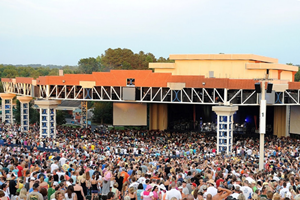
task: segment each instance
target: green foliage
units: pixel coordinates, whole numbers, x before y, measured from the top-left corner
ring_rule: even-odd
[[[101,67],[101,71],[108,71],[112,69],[122,69],[126,70],[130,69],[137,70],[143,70],[148,69],[148,64],[151,62],[175,62],[168,59],[161,57],[158,59],[154,58],[156,57],[151,53],[149,53],[145,54],[142,50],[138,53],[134,53],[129,49],[120,49],[122,48],[112,49],[110,48],[105,51],[105,54],[102,54],[100,58],[98,55],[97,60],[101,61],[100,62]]]
[[[38,78],[39,76],[43,76],[52,75],[57,76],[58,74],[58,68],[44,67],[35,67],[35,68],[28,66],[23,66],[19,67],[11,65],[1,65],[0,63],[0,78],[8,78],[23,77],[27,77]],[[78,73],[78,67],[66,66],[65,66],[61,68],[65,70],[64,72],[65,74],[72,73]],[[3,91],[2,84],[1,87],[0,92]]]
[[[298,71],[295,75],[295,79],[293,80],[297,81],[300,81],[300,65],[296,65],[299,67],[298,70]]]
[[[92,72],[96,72],[100,70],[100,63],[96,61],[98,60],[95,58],[92,57],[88,58],[80,59],[79,63],[78,61],[78,67],[79,65],[78,69],[80,73],[87,74],[91,74]]]
[[[102,124],[112,124],[113,120],[113,103],[111,102],[95,102],[94,105],[94,111],[93,122],[101,123]]]
[[[56,113],[56,121],[57,125],[61,125],[66,123],[66,118],[65,120],[66,116],[66,112],[65,112],[61,110],[57,110]]]
[[[3,93],[4,91],[3,86],[1,81],[0,83],[0,93]]]
[[[38,123],[39,121],[39,114],[38,110],[33,108],[32,105],[33,107],[33,102],[30,102],[29,105],[30,106],[29,109],[29,117],[30,121],[28,122],[31,124]],[[16,100],[16,109],[13,110],[14,117],[17,124],[20,124],[21,114],[21,105],[19,100]]]
[[[40,118],[40,114],[38,109],[34,109],[32,108],[33,104],[31,101],[30,105],[29,116],[30,124],[40,123],[39,122]]]

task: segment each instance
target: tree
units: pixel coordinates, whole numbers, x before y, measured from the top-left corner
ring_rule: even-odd
[[[97,60],[101,61],[101,71],[105,71],[113,69],[124,69],[143,70],[148,69],[148,66],[150,62],[175,62],[170,60],[162,57],[160,57],[160,61],[159,59],[158,61],[152,53],[147,53],[145,54],[142,50],[138,53],[134,53],[129,49],[124,48],[124,49],[119,48],[115,49],[108,48],[105,52],[105,54],[103,54],[99,57],[98,55]]]
[[[33,106],[33,102],[30,102],[29,105],[29,120],[30,120],[29,122],[30,124],[39,123],[40,117],[39,119],[39,114],[38,110],[34,109]],[[14,113],[15,120],[17,124],[21,124],[20,119],[21,121],[21,104],[19,100],[16,100],[16,109],[13,110],[13,115]]]
[[[3,93],[4,91],[3,86],[1,81],[0,83],[0,93]]]
[[[298,66],[298,71],[295,75],[294,81],[295,80],[296,81],[300,81],[300,65],[296,65]]]
[[[88,58],[80,59],[80,61],[78,63],[79,66],[78,69],[80,73],[89,74],[91,74],[93,72],[98,72],[100,69],[100,63],[98,63],[96,59],[92,57]]]
[[[113,120],[113,103],[111,102],[95,102],[94,105],[94,111],[93,121],[96,122],[103,124],[112,124]]]
[[[66,113],[64,111],[58,110],[56,112],[56,121],[57,125],[61,125],[66,123],[66,118],[65,120],[66,116]]]

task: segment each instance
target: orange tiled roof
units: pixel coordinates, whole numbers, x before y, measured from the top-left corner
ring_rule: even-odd
[[[135,87],[167,87],[168,82],[172,82],[185,83],[187,88],[217,88],[240,89],[254,89],[254,83],[258,81],[250,79],[240,79],[218,78],[206,78],[203,76],[174,75],[170,73],[154,73],[150,70],[112,70],[109,72],[95,72],[91,74],[66,74],[63,76],[42,76],[36,79],[38,85],[80,85],[80,81],[95,81],[95,86],[118,86],[122,87],[126,86],[127,82],[127,78],[135,78]],[[31,83],[34,78],[29,78],[17,77],[16,80],[17,83]],[[300,89],[300,83],[290,82],[288,87],[291,89]],[[8,78],[2,78],[1,81],[4,82],[12,82],[12,79]]]

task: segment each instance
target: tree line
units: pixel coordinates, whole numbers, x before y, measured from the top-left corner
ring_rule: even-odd
[[[65,74],[90,74],[93,72],[107,72],[113,69],[136,70],[143,70],[148,69],[149,62],[172,62],[174,61],[161,57],[157,58],[151,53],[145,53],[141,50],[139,53],[135,53],[131,50],[126,48],[122,49],[121,48],[113,49],[109,48],[102,54],[96,57],[83,58],[79,60],[77,66],[61,66],[51,65],[43,66],[39,64],[25,65],[12,65],[0,64],[0,78],[30,77],[34,78],[38,78],[40,76],[45,76],[58,75],[59,69],[63,69]],[[0,81],[0,92],[3,92],[3,87]]]

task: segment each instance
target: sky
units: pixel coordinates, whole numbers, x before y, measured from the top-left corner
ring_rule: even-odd
[[[107,48],[127,48],[136,53],[140,51],[153,53],[157,58],[161,56],[166,58],[171,54],[216,54],[220,53],[237,54],[255,54],[279,59],[279,63],[287,63],[300,64],[300,0],[153,0],[37,0],[0,0],[0,64],[33,64],[76,65],[81,58],[94,57],[103,54]]]

